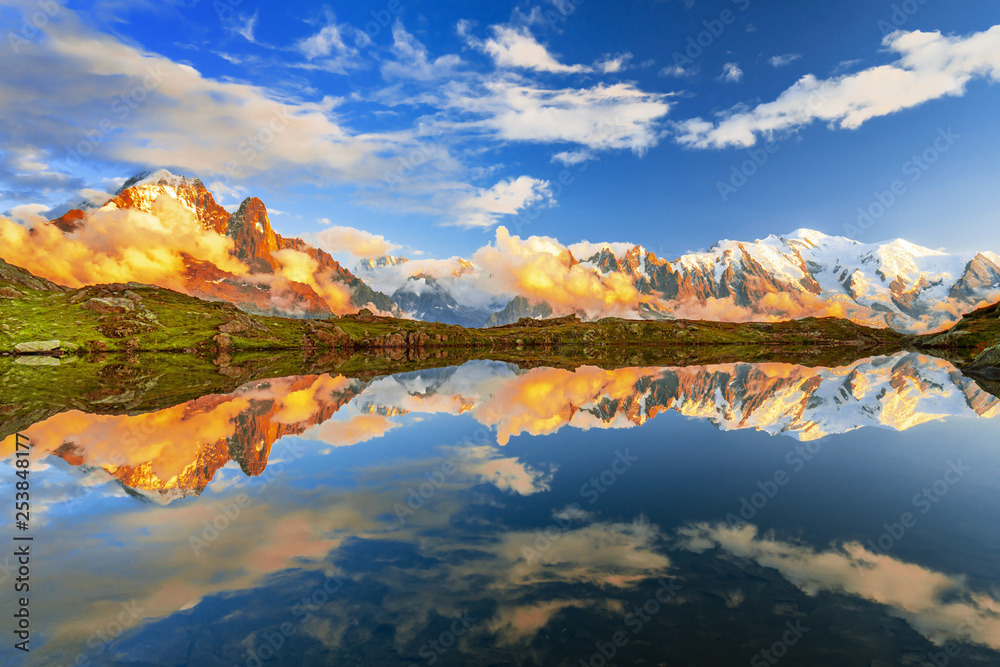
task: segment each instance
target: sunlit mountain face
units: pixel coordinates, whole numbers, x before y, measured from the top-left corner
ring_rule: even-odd
[[[490,446],[506,446],[514,437],[551,435],[562,430],[632,429],[668,411],[708,422],[723,431],[751,429],[808,442],[870,426],[904,431],[928,422],[953,417],[993,418],[1000,415],[1000,402],[945,360],[909,353],[878,357],[835,368],[817,368],[777,363],[743,363],[673,368],[642,367],[606,370],[595,367],[522,369],[497,362],[470,362],[462,366],[396,375],[369,381],[329,375],[300,376],[250,382],[229,395],[212,395],[154,412],[134,415],[93,415],[71,409],[25,429],[39,453],[57,456],[72,465],[103,471],[132,492],[162,503],[203,492],[222,468],[233,464],[250,477],[265,472],[272,447],[283,437],[298,436],[345,447],[380,437],[404,424],[400,419],[437,415],[468,415],[489,432]],[[13,436],[4,442],[5,454],[13,451]]]
[[[701,319],[721,321],[776,321],[809,317],[840,317],[869,326],[919,333],[947,328],[965,314],[1000,297],[1000,256],[988,250],[955,254],[923,247],[901,239],[869,244],[804,228],[751,241],[721,240],[707,250],[674,256],[618,242],[564,242],[545,236],[518,236],[499,226],[492,241],[465,258],[416,259],[391,256],[369,257],[356,265],[357,276],[330,255],[343,249],[320,233],[300,238],[285,237],[274,230],[264,201],[249,196],[230,214],[198,177],[177,175],[163,169],[134,176],[106,201],[27,228],[0,217],[0,238],[5,239],[4,260],[70,287],[132,281],[153,284],[214,301],[228,301],[249,312],[313,318],[358,311],[362,306],[378,313],[475,327],[510,324],[522,317],[542,318],[575,314],[591,321],[609,316],[637,319]]]
[[[255,380],[234,390],[139,414],[62,412],[28,427],[35,494],[35,558],[46,568],[33,590],[34,613],[46,621],[29,661],[2,647],[5,664],[297,664],[598,664],[613,649],[617,664],[741,664],[777,647],[802,664],[930,664],[946,650],[958,651],[949,664],[979,665],[1000,659],[995,555],[1000,542],[990,520],[1000,508],[1000,458],[993,445],[1000,402],[941,359],[902,353],[833,367],[741,363],[686,367],[531,369],[490,361],[362,379],[326,374]],[[6,470],[14,472],[13,437],[3,441]],[[14,475],[0,477],[0,493],[13,492]]]

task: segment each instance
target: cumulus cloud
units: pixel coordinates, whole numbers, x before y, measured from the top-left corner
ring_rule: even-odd
[[[346,226],[332,226],[318,232],[310,234],[305,234],[302,238],[308,242],[314,243],[331,254],[347,254],[359,259],[386,255],[400,248],[399,245],[387,241],[383,235],[376,235],[366,231]]]
[[[466,227],[493,227],[502,216],[514,214],[531,205],[545,206],[552,203],[552,194],[549,182],[526,176],[521,176],[515,179],[502,180],[489,189],[482,189],[458,201],[455,208],[456,218],[454,224]]]
[[[232,256],[233,241],[210,230],[205,230],[192,213],[173,198],[161,197],[153,205],[153,214],[133,209],[117,210],[98,210],[89,215],[86,224],[72,234],[65,234],[54,225],[37,224],[31,229],[0,217],[0,246],[7,261],[19,266],[31,267],[32,272],[60,284],[72,287],[103,283],[137,281],[186,292],[184,255],[214,264],[223,270],[238,274],[247,274],[247,267]]]
[[[629,63],[634,56],[630,53],[625,53],[614,56],[607,54],[601,60],[596,63],[596,68],[605,74],[621,72],[628,68]]]
[[[359,47],[371,42],[365,33],[351,26],[337,23],[334,14],[328,10],[325,13],[326,24],[317,32],[295,43],[295,47],[309,62],[308,68],[321,68],[338,74],[347,75],[348,69],[360,67],[361,63]]]
[[[583,163],[593,158],[593,154],[588,151],[582,150],[580,151],[562,151],[553,155],[552,161],[561,163],[567,166],[571,166]]]
[[[524,26],[496,25],[491,28],[494,36],[482,41],[469,37],[469,44],[492,57],[497,66],[507,68],[515,68],[554,73],[570,73],[589,72],[591,68],[580,64],[568,65],[560,63]]]
[[[495,242],[478,250],[472,260],[484,270],[492,274],[495,281],[511,292],[525,296],[534,301],[543,301],[549,304],[558,316],[582,311],[590,318],[634,315],[638,310],[639,304],[651,298],[638,292],[627,276],[620,273],[602,275],[573,261],[570,251],[553,238],[533,236],[525,239],[510,235],[506,227],[498,227]]]
[[[381,72],[386,79],[396,78],[421,80],[425,81],[449,76],[462,62],[459,56],[452,54],[447,54],[432,60],[425,46],[404,28],[401,22],[398,18],[392,27],[393,42],[392,51],[396,59],[384,62],[381,67]]]
[[[749,110],[739,107],[723,114],[717,122],[696,118],[679,124],[677,140],[682,144],[700,148],[745,147],[754,145],[761,136],[768,137],[777,132],[795,129],[819,120],[842,129],[856,129],[870,119],[887,115],[942,97],[963,95],[968,84],[978,77],[1000,82],[1000,25],[963,37],[943,35],[939,32],[899,31],[886,36],[882,42],[886,49],[900,55],[895,62],[824,80],[807,74],[771,102],[763,103]]]
[[[470,128],[480,128],[494,133],[504,140],[543,143],[572,143],[596,150],[629,149],[640,155],[660,141],[658,122],[671,110],[667,95],[644,92],[630,83],[607,85],[599,84],[590,88],[548,89],[518,80],[496,79],[485,83],[481,92],[467,89],[449,92],[449,105],[484,117]]]

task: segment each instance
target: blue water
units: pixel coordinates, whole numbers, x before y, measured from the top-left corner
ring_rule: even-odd
[[[640,426],[584,429],[567,424],[546,435],[515,435],[502,447],[480,414],[412,411],[392,417],[393,429],[344,447],[302,435],[277,440],[263,475],[249,478],[233,461],[217,472],[204,492],[166,502],[144,502],[92,466],[71,464],[52,454],[38,460],[32,476],[44,518],[35,533],[32,573],[32,653],[13,652],[8,633],[2,651],[3,664],[120,665],[847,665],[1000,665],[1000,529],[1000,450],[995,419],[951,416],[900,431],[870,426],[808,442],[749,429],[723,431],[705,419],[663,410]],[[7,459],[0,498],[13,497],[11,459]],[[332,418],[347,419],[358,398]],[[6,578],[4,604],[13,596]]]

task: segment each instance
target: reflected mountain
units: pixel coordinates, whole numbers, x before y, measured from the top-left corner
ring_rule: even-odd
[[[159,503],[202,493],[222,467],[234,461],[246,476],[259,476],[265,471],[273,444],[285,436],[299,436],[337,447],[377,438],[415,416],[436,414],[469,415],[491,431],[499,446],[520,435],[549,435],[567,427],[575,429],[625,429],[640,426],[666,409],[710,422],[722,430],[753,429],[807,441],[871,426],[902,431],[930,421],[955,416],[991,418],[1000,414],[1000,401],[943,359],[902,352],[892,357],[875,357],[833,369],[776,363],[739,363],[675,368],[643,367],[608,370],[594,367],[522,369],[506,363],[482,361],[367,380],[322,374],[249,382],[230,394],[209,395],[168,408],[136,415],[103,415],[72,411],[57,414],[26,429],[39,454],[54,454],[72,465],[100,469],[134,492]],[[14,438],[3,441],[4,457],[12,452]]]

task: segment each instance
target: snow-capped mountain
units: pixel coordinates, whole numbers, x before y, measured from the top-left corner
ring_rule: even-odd
[[[386,255],[378,257],[364,259],[358,262],[354,271],[359,274],[366,271],[371,271],[382,268],[401,265],[410,261],[407,257]]]
[[[873,245],[802,229],[784,236],[772,236],[750,243],[723,240],[706,253],[684,255],[673,263],[659,261],[650,253],[640,251],[633,274],[639,291],[661,293],[665,299],[681,302],[697,299],[731,297],[738,306],[765,313],[759,306],[769,293],[783,293],[795,296],[814,295],[822,303],[842,306],[849,318],[874,325],[888,325],[901,330],[918,330],[943,326],[949,319],[974,309],[979,302],[1000,297],[1000,257],[987,251],[973,256],[954,255],[918,246],[901,239]],[[632,270],[627,262],[617,270]]]
[[[990,252],[959,256],[918,246],[900,239],[873,245],[802,228],[788,235],[774,235],[753,242],[721,241],[706,252],[690,253],[668,262],[639,245],[619,255],[608,247],[579,263],[602,276],[614,273],[626,275],[640,293],[657,299],[641,305],[643,318],[694,317],[743,320],[783,313],[795,316],[836,314],[869,326],[890,326],[899,330],[915,332],[940,328],[982,303],[1000,298],[1000,256]],[[698,308],[710,299],[720,301],[709,312]]]
[[[392,294],[392,299],[401,308],[416,319],[441,322],[447,324],[454,324],[466,327],[483,327],[492,313],[489,309],[464,306],[460,305],[438,280],[429,275],[419,274],[407,279],[406,283]]]
[[[328,317],[334,306],[354,310],[366,306],[382,312],[403,314],[387,295],[375,291],[336,261],[330,254],[297,238],[286,238],[274,232],[265,204],[256,197],[246,198],[232,215],[216,201],[213,195],[198,178],[181,176],[162,170],[140,173],[128,180],[97,212],[138,211],[162,217],[157,201],[164,197],[174,201],[194,216],[206,234],[213,234],[233,240],[232,256],[248,268],[249,272],[234,273],[215,262],[198,259],[187,252],[181,252],[184,290],[189,294],[207,299],[228,301],[249,312],[310,317]],[[87,222],[87,217],[95,212],[73,209],[51,223],[70,235]],[[198,240],[207,244],[216,243],[210,236]]]
[[[407,415],[432,414],[469,415],[494,432],[497,443],[503,446],[520,433],[549,434],[563,429],[634,428],[669,410],[708,421],[721,430],[751,429],[806,441],[870,426],[902,431],[942,418],[1000,418],[1000,399],[988,393],[945,360],[904,352],[892,356],[865,359],[844,367],[816,368],[780,363],[739,363],[671,368],[639,367],[608,370],[586,365],[575,370],[539,367],[528,370],[498,361],[473,361],[458,367],[421,370],[366,381],[326,375],[292,377],[250,382],[228,395],[211,395],[148,414],[89,417],[81,413],[61,413],[25,430],[36,446],[73,464],[103,468],[128,487],[160,503],[203,492],[220,468],[233,459],[248,477],[263,474],[274,442],[288,436],[322,439],[324,430],[342,446],[381,436]],[[108,446],[116,434],[132,433],[154,421],[170,446],[158,449],[159,456],[138,448],[121,461],[121,453]],[[314,397],[305,409],[292,398],[305,394]],[[224,430],[199,428],[205,422],[228,425]],[[341,411],[348,413],[339,421],[329,421]]]
[[[287,239],[274,232],[263,201],[248,197],[232,215],[218,203],[200,180],[160,171],[134,176],[99,210],[72,210],[52,223],[71,236],[94,215],[110,211],[140,211],[156,214],[158,200],[171,200],[200,224],[201,229],[233,241],[232,255],[246,269],[227,265],[211,252],[217,239],[199,239],[194,245],[205,251],[199,257],[178,246],[187,293],[206,298],[227,300],[254,312],[316,317],[366,306],[376,311],[469,326],[509,324],[521,317],[561,316],[576,313],[589,320],[609,316],[654,319],[677,318],[734,321],[774,320],[816,316],[839,316],[864,325],[921,333],[945,328],[963,314],[1000,298],[1000,256],[991,252],[948,254],[899,239],[880,243],[863,243],[806,229],[749,242],[722,240],[706,251],[689,253],[670,260],[639,245],[582,242],[568,247],[546,237],[517,238],[498,227],[496,240],[466,258],[410,260],[389,255],[360,261],[356,267],[363,280],[336,262],[331,255],[296,238]]]

